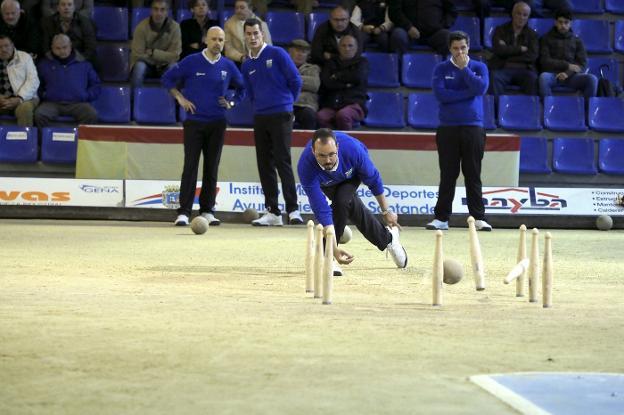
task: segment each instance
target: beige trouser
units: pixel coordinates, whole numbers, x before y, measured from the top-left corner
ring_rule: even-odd
[[[17,125],[25,127],[30,127],[34,125],[34,112],[39,102],[39,98],[33,98],[32,100],[21,102],[16,108],[12,109],[0,109],[0,114],[5,114],[14,115],[17,120]]]

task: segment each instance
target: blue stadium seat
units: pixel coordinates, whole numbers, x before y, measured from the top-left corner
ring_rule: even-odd
[[[483,106],[484,108],[483,113],[484,121],[483,119],[484,125],[485,130],[493,130],[497,128],[495,116],[495,100],[494,96],[490,95],[485,95],[483,98]]]
[[[587,60],[587,64],[588,72],[594,75],[599,79],[601,78],[602,74],[612,83],[612,85],[619,89],[621,85],[619,77],[619,64],[616,59],[609,57],[602,57],[590,56]]]
[[[368,87],[382,87],[395,88],[400,86],[399,81],[399,59],[397,54],[393,53],[369,52],[365,52],[364,56],[369,60]]]
[[[97,110],[99,122],[106,123],[129,123],[130,121],[131,110],[130,99],[130,88],[126,86],[110,86],[106,85],[102,86],[100,95],[97,100],[93,102],[93,106]]]
[[[488,17],[484,19],[484,33],[483,46],[488,49],[492,49],[492,40],[495,29],[499,26],[510,21],[510,17]]]
[[[624,175],[624,139],[620,138],[603,138],[599,140],[599,145],[598,166],[600,171],[606,174],[620,175]]]
[[[578,35],[582,40],[588,53],[612,53],[613,50],[610,44],[610,39],[609,23],[607,20],[581,19],[576,19],[572,21],[571,27],[574,33]]]
[[[329,19],[329,12],[325,11],[315,11],[310,13],[307,17],[307,38],[310,42],[312,41],[317,27]]]
[[[614,97],[593,97],[589,99],[588,119],[589,123],[589,127],[593,130],[604,132],[620,133],[624,133],[624,102],[622,99]]]
[[[501,127],[508,130],[542,130],[541,115],[541,111],[539,97],[535,96],[515,95],[499,95],[498,112],[498,122]]]
[[[439,117],[438,113],[439,109],[439,105],[437,99],[434,94],[428,93],[418,94],[420,93],[410,93],[408,96],[408,105],[407,109],[408,113],[408,123],[411,127],[419,129],[436,129],[439,125]]]
[[[597,174],[597,170],[595,160],[595,152],[593,139],[587,138],[555,138],[553,141],[553,170],[559,173],[589,175],[593,175]]]
[[[615,22],[614,37],[614,47],[617,52],[624,53],[624,20],[619,20]]]
[[[548,142],[546,138],[540,137],[521,137],[520,150],[520,173],[549,174],[552,172],[548,160]]]
[[[459,15],[451,29],[452,30],[459,30],[463,31],[469,35],[470,39],[470,49],[474,51],[478,51],[482,49],[480,30],[480,22],[478,17]]]
[[[0,162],[15,163],[31,163],[37,161],[38,153],[38,142],[37,129],[33,127],[5,126],[0,126]]]
[[[529,27],[530,27],[536,31],[539,37],[541,37],[549,31],[554,25],[553,19],[539,18],[531,18],[528,23]]]
[[[128,82],[130,66],[130,51],[128,47],[123,45],[99,42],[96,47],[96,53],[98,61],[102,63],[99,75],[102,81],[107,82]]]
[[[620,0],[605,0],[605,8],[608,12],[616,14],[624,14],[624,1]]]
[[[77,145],[77,128],[57,127],[46,127],[41,130],[41,161],[50,163],[71,164],[75,163],[76,159]]]
[[[226,112],[226,118],[228,125],[232,126],[247,127],[251,127],[254,125],[253,118],[254,118],[253,111],[253,106],[249,98],[245,98],[244,100],[239,103],[233,108]]]
[[[382,128],[401,128],[405,127],[405,114],[403,93],[398,92],[368,92],[369,98],[367,105],[368,113],[363,123],[369,127]]]
[[[442,60],[441,56],[433,53],[407,53],[403,55],[401,73],[401,83],[407,87],[416,88],[431,89],[432,85],[431,83],[434,66]]]
[[[544,99],[544,125],[548,130],[563,131],[577,131],[581,132],[587,130],[585,119],[585,106],[583,97],[575,96],[546,96]]]
[[[172,124],[176,123],[175,102],[173,98],[165,88],[159,87],[140,87],[134,89],[133,98],[133,118],[137,123],[156,124]]]
[[[597,14],[601,14],[605,11],[602,5],[602,0],[569,0],[574,13]]]
[[[294,39],[305,39],[305,34],[304,15],[301,13],[289,11],[269,11],[266,15],[266,22],[270,32],[272,41],[274,44],[281,45],[287,45]]]
[[[96,36],[98,40],[117,41],[124,41],[128,40],[128,9],[123,7],[95,6],[93,10],[93,19],[96,29]]]

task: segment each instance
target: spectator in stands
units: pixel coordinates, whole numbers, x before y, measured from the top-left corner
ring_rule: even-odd
[[[318,92],[320,85],[320,68],[316,65],[308,62],[311,48],[309,43],[302,39],[294,39],[288,49],[289,54],[300,74],[303,83],[301,91],[297,100],[294,104],[294,110],[295,122],[300,129],[306,129],[313,130],[317,129]]]
[[[37,95],[37,91],[39,87],[39,80],[36,68],[30,54],[15,49],[13,42],[10,37],[4,34],[0,34],[0,114],[7,114],[16,116],[18,126],[33,126],[33,116],[35,108],[39,101]]]
[[[207,46],[200,54],[194,54],[184,59],[167,71],[162,78],[162,82],[179,104],[187,113],[187,119],[183,122],[184,140],[184,164],[180,188],[180,205],[175,225],[180,226],[188,225],[195,197],[200,156],[203,152],[203,171],[202,186],[199,198],[200,215],[206,218],[211,226],[219,225],[221,221],[214,216],[219,162],[224,142],[224,136],[226,128],[225,111],[237,103],[244,93],[244,81],[239,71],[234,63],[221,55],[224,47],[225,37],[223,30],[219,27],[210,27],[204,39]],[[224,97],[231,84],[236,90],[235,98],[229,101]],[[178,85],[182,85],[182,92],[178,89]]]
[[[225,38],[225,55],[240,66],[248,56],[249,52],[246,45],[243,27],[246,20],[253,18],[257,19],[260,23],[264,41],[268,45],[272,45],[271,36],[267,24],[258,17],[252,12],[250,0],[236,0],[234,4],[235,12],[224,24]]]
[[[492,49],[493,55],[488,63],[491,77],[491,88],[495,96],[505,94],[505,88],[509,85],[519,85],[524,93],[528,95],[537,95],[537,81],[536,62],[539,55],[539,42],[536,32],[527,26],[530,13],[530,8],[526,2],[517,2],[513,8],[511,21],[496,27],[492,40]]]
[[[42,102],[35,111],[35,123],[39,128],[46,127],[58,116],[72,116],[78,124],[93,124],[98,122],[98,116],[96,110],[90,103],[97,99],[101,90],[99,78],[90,62],[86,61],[78,51],[73,50],[70,38],[64,34],[57,34],[53,38],[50,50],[38,64],[38,70],[41,81],[40,94]]]
[[[362,40],[364,47],[373,39],[380,50],[384,52],[389,52],[389,36],[394,26],[392,22],[389,18],[387,4],[385,0],[358,0],[352,11],[351,18],[351,22],[362,31]]]
[[[338,56],[339,52],[338,42],[344,35],[349,35],[356,39],[358,47],[357,55],[361,55],[363,48],[362,34],[357,26],[350,22],[350,14],[343,6],[336,6],[330,13],[329,20],[318,26],[314,35],[312,43],[312,62],[322,66],[326,62]]]
[[[298,209],[297,194],[291,160],[291,147],[293,119],[292,115],[293,105],[301,91],[302,81],[298,71],[288,55],[281,48],[268,45],[263,41],[263,34],[260,21],[252,18],[244,22],[245,38],[250,57],[241,65],[247,91],[253,104],[254,112],[254,135],[258,168],[265,199],[266,213],[251,223],[255,226],[283,226],[282,218],[278,200],[277,169],[282,183],[282,191],[289,224],[302,224],[303,220]]]
[[[436,139],[440,172],[440,180],[434,220],[427,224],[426,228],[432,230],[447,230],[455,193],[456,181],[461,170],[464,176],[469,214],[474,217],[476,230],[491,231],[492,227],[485,221],[485,210],[482,197],[481,166],[485,145],[485,131],[483,127],[483,96],[488,89],[489,77],[486,65],[468,56],[470,39],[466,33],[457,31],[449,34],[449,50],[452,56],[434,67],[432,82],[433,91],[439,103],[439,126],[436,133]]]
[[[347,35],[341,38],[339,44],[339,55],[324,64],[321,73],[321,97],[320,104],[321,108],[318,113],[318,123],[323,128],[335,128],[339,130],[352,130],[355,124],[363,120],[366,116],[367,86],[368,72],[369,68],[367,59],[359,54],[357,41],[353,36]]]
[[[593,75],[585,72],[587,61],[587,54],[582,40],[572,32],[571,27],[572,13],[564,9],[556,12],[554,27],[540,39],[540,61],[542,72],[539,77],[539,88],[541,97],[552,95],[552,87],[558,85],[565,86],[581,92],[587,98],[596,96],[598,79]]]
[[[72,44],[72,48],[81,54],[85,59],[89,61],[96,67],[96,38],[95,27],[91,19],[75,12],[74,4],[74,0],[59,0],[56,13],[50,16],[46,17],[42,20],[42,49],[44,53],[49,52],[52,39],[56,34],[66,34],[70,39]]]
[[[402,54],[406,52],[410,43],[414,42],[418,44],[430,46],[439,55],[448,55],[448,43],[449,29],[455,22],[457,13],[452,0],[390,0],[388,5],[390,19],[396,26],[391,36],[391,50]]]
[[[504,8],[506,11],[511,12],[516,2],[522,1],[528,4],[531,10],[531,17],[542,17],[542,9],[548,9],[552,11],[563,9],[571,10],[572,8],[569,0],[472,0],[475,11],[477,15],[481,20],[485,17],[489,17],[491,7]]]
[[[132,71],[131,82],[133,87],[141,87],[146,76],[159,77],[168,69],[172,67],[178,61],[182,51],[180,26],[176,21],[168,17],[169,5],[168,0],[152,0],[150,16],[142,20],[135,28],[131,46],[131,63]]]
[[[75,12],[91,20],[94,4],[94,0],[74,0]],[[51,16],[57,11],[58,7],[59,0],[41,0],[41,13],[42,17],[46,17]]]
[[[41,43],[39,27],[35,20],[30,16],[21,10],[19,2],[15,0],[3,0],[0,7],[2,18],[0,21],[0,34],[5,34],[11,38],[16,49],[29,53],[36,59],[40,49]]]
[[[193,17],[185,20],[180,23],[182,50],[181,59],[192,53],[201,52],[206,46],[203,42],[208,29],[214,26],[219,26],[219,21],[209,18],[209,7],[206,0],[190,0],[188,6],[192,12]]]

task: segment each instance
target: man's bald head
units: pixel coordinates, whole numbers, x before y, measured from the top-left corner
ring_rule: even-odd
[[[205,42],[207,46],[207,50],[209,54],[212,58],[216,58],[223,51],[225,39],[225,33],[219,26],[214,26],[209,28],[206,34],[205,38]]]
[[[72,49],[71,39],[67,35],[63,34],[58,34],[53,37],[51,45],[51,50],[54,55],[59,58],[64,59],[70,56]]]

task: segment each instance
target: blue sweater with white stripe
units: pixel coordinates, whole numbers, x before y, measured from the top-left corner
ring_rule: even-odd
[[[255,114],[264,115],[293,111],[293,104],[296,100],[301,90],[302,80],[298,70],[289,56],[282,48],[266,45],[257,58],[246,58],[241,68],[245,82],[247,92],[252,100]]]
[[[165,88],[172,89],[183,82],[183,87],[181,91],[185,98],[192,102],[196,106],[195,114],[187,113],[187,119],[196,121],[209,122],[220,120],[224,118],[226,109],[220,106],[218,100],[220,96],[226,96],[229,87],[233,86],[236,94],[230,99],[237,103],[244,97],[244,82],[241,74],[234,63],[222,55],[217,62],[211,63],[202,52],[189,55],[167,71],[160,80]]]
[[[438,64],[434,68],[432,85],[434,93],[439,102],[439,118],[441,126],[483,126],[483,96],[487,91],[489,83],[489,76],[487,66],[481,62],[471,59],[466,67],[460,70],[449,59]]]
[[[333,224],[332,211],[321,188],[333,186],[355,177],[359,179],[368,186],[372,194],[376,196],[383,193],[384,188],[380,173],[371,161],[368,150],[362,142],[344,133],[335,132],[338,145],[338,165],[336,171],[327,171],[320,167],[312,151],[311,140],[306,146],[298,162],[298,173],[301,184],[308,198],[316,219],[324,226]]]

